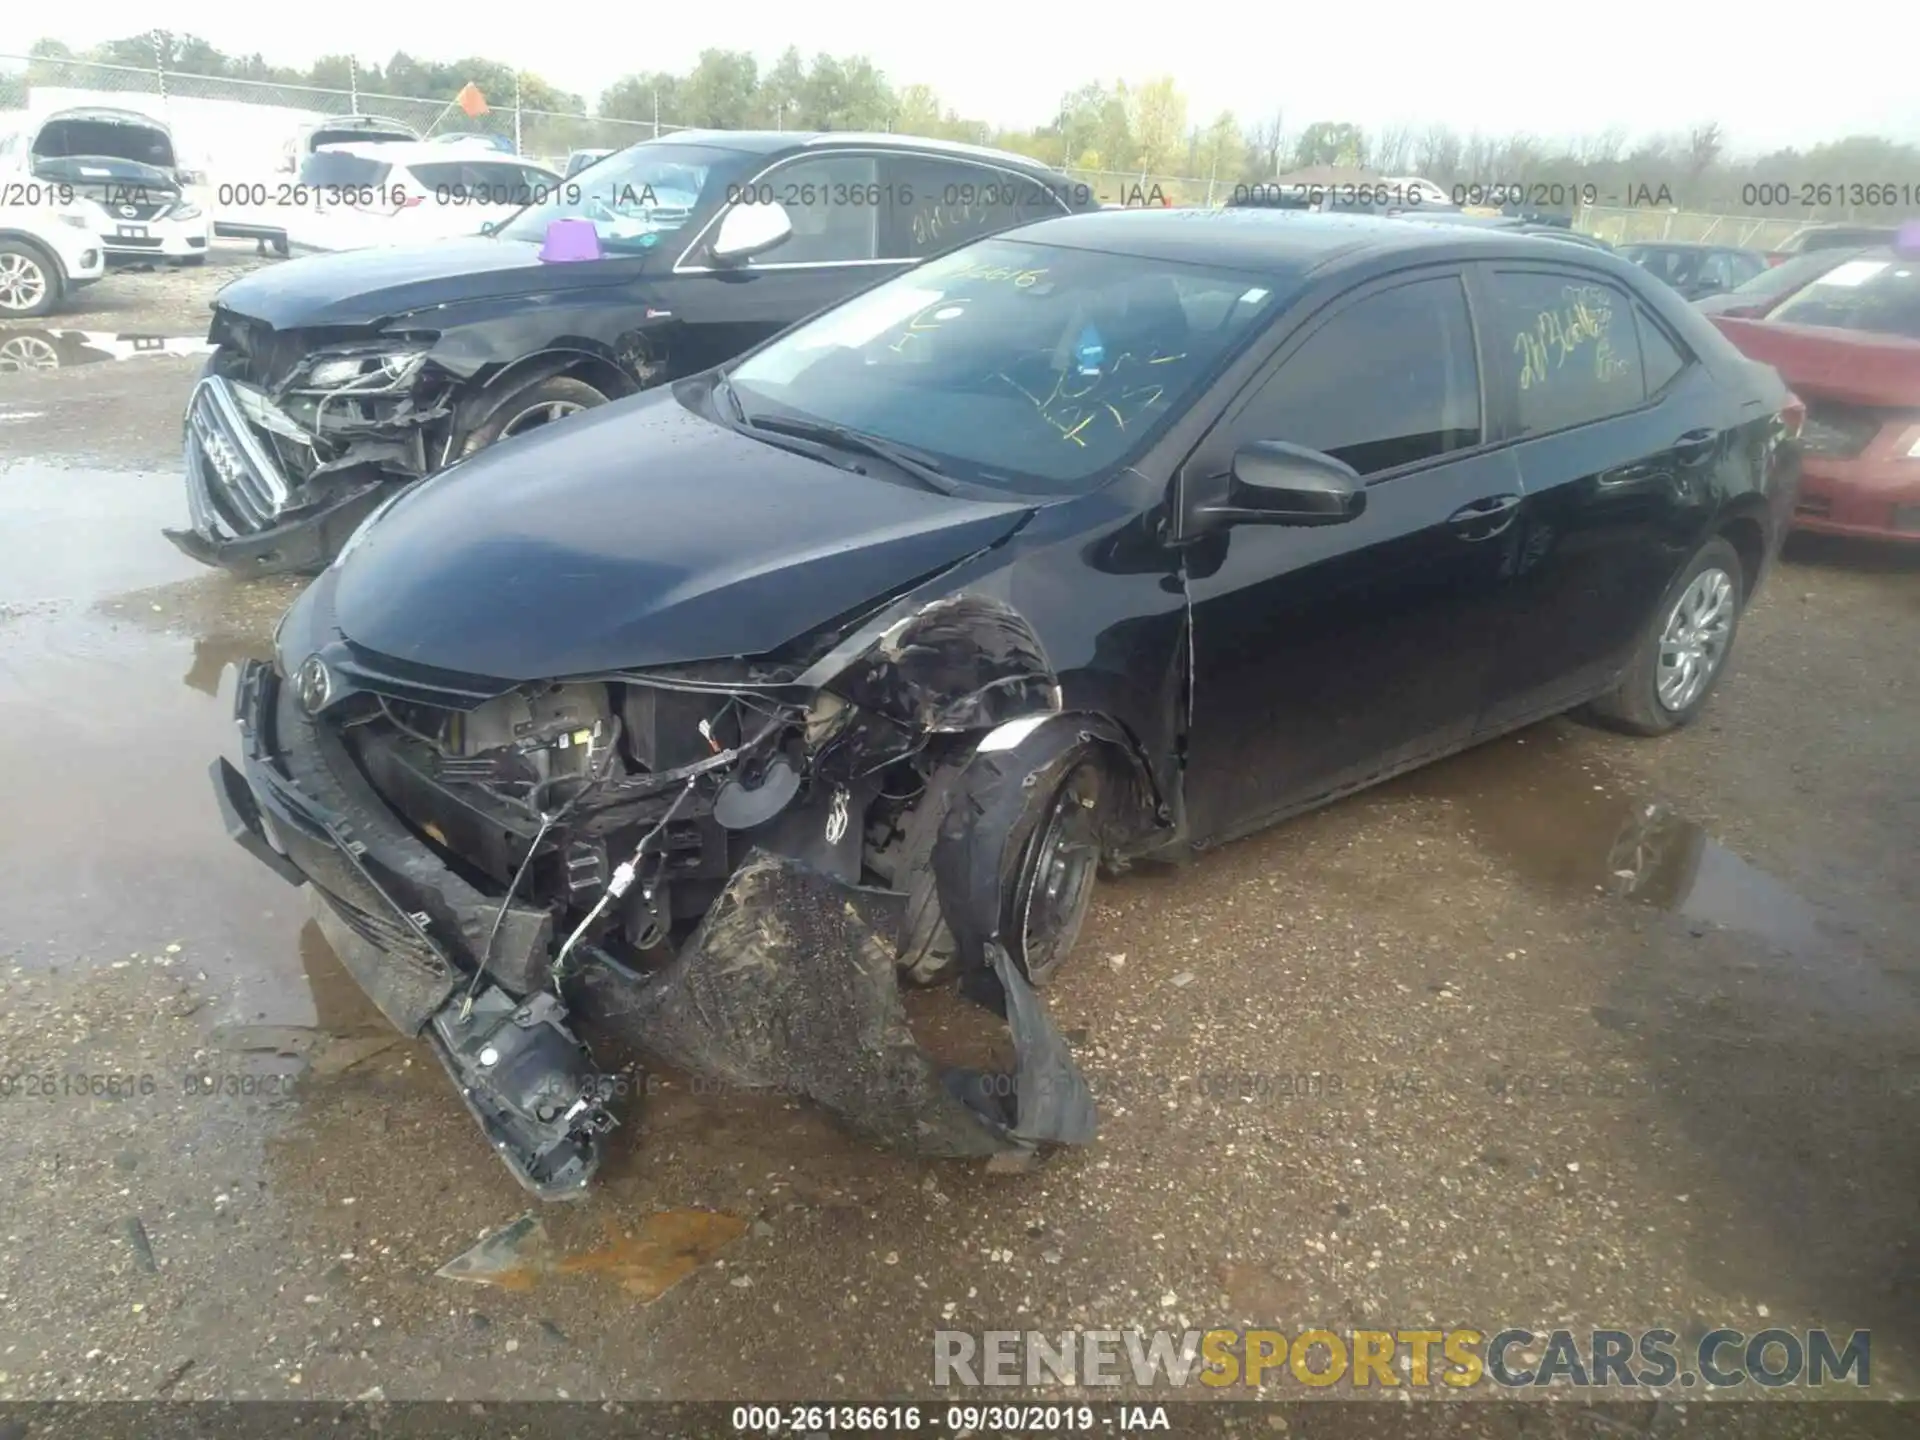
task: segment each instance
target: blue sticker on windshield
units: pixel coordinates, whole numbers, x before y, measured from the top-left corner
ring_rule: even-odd
[[[1083,329],[1076,344],[1075,355],[1079,373],[1083,375],[1098,375],[1104,362],[1105,354],[1103,342],[1097,329],[1090,325]]]

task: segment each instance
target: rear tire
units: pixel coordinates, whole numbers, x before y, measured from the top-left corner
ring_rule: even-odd
[[[1691,724],[1703,710],[1727,668],[1736,641],[1746,582],[1738,552],[1728,540],[1717,536],[1705,543],[1663,597],[1638,642],[1633,661],[1615,689],[1589,703],[1585,712],[1604,725],[1632,734],[1654,737]]]
[[[0,318],[28,318],[46,314],[58,307],[66,293],[65,279],[59,264],[38,246],[22,240],[4,239],[0,241]]]
[[[565,377],[552,377],[507,395],[467,437],[461,449],[461,455],[470,455],[498,441],[545,425],[606,403],[608,397],[597,389],[581,381]]]

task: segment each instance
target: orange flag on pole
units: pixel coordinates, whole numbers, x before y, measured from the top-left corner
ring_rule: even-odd
[[[473,82],[467,82],[456,96],[456,103],[469,118],[476,118],[487,113],[489,108],[481,91]]]

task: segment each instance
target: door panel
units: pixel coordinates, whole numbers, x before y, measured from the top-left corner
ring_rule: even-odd
[[[1186,794],[1189,827],[1195,838],[1225,836],[1465,741],[1481,705],[1521,484],[1510,452],[1484,451],[1471,322],[1458,276],[1447,274],[1372,289],[1349,301],[1283,353],[1271,377],[1198,448],[1182,476],[1189,507],[1204,499],[1236,447],[1253,440],[1283,440],[1332,454],[1368,474],[1365,510],[1346,524],[1312,528],[1246,524],[1189,543],[1188,586],[1193,608],[1194,674]]]
[[[1366,512],[1348,524],[1315,529],[1242,525],[1231,532],[1221,570],[1189,584],[1194,599],[1195,673],[1187,805],[1196,835],[1231,833],[1465,742],[1482,702],[1513,530],[1498,520],[1455,521],[1464,506],[1517,492],[1520,483],[1510,450],[1478,454],[1368,488]]]
[[[1489,380],[1492,407],[1521,439],[1515,450],[1526,499],[1518,514],[1514,582],[1479,730],[1490,733],[1589,697],[1615,680],[1704,518],[1712,487],[1705,480],[1721,442],[1710,380],[1702,367],[1662,330],[1649,331],[1643,361],[1640,324],[1653,325],[1620,289],[1584,272],[1490,267],[1480,277],[1490,347]],[[1660,387],[1649,402],[1648,376]]]

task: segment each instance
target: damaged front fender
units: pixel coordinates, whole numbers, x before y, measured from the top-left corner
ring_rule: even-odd
[[[909,728],[932,734],[987,729],[1013,719],[1060,709],[1060,687],[1040,640],[1027,620],[1003,600],[971,593],[934,600],[884,630],[868,650],[831,682],[831,690],[853,703]]]
[[[857,888],[789,858],[755,851],[736,873],[688,943],[665,969],[644,981],[601,970],[589,977],[598,1016],[659,1063],[728,1085],[806,1095],[872,1139],[899,1150],[937,1157],[1033,1157],[1043,1146],[1085,1143],[1094,1133],[1097,1115],[1089,1087],[1041,1002],[1002,948],[988,947],[984,959],[1001,987],[1016,1060],[1012,1074],[943,1066],[921,1048],[909,1029],[895,974],[890,908],[899,897]]]

